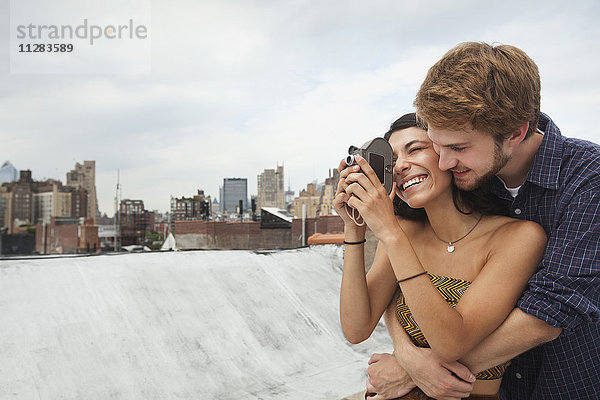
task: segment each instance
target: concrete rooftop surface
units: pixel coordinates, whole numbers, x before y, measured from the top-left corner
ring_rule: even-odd
[[[391,344],[381,323],[370,340],[355,346],[344,341],[339,322],[339,292],[343,249],[333,244],[294,250],[260,253],[245,251],[199,251],[42,259],[0,260],[0,399],[336,399],[364,390],[367,360],[372,352],[391,351]]]

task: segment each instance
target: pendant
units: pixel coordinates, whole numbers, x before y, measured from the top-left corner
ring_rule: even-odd
[[[448,244],[447,251],[450,253],[454,252],[455,248],[453,244],[451,242],[449,243]]]

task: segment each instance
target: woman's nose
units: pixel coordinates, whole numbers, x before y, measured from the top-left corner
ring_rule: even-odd
[[[407,170],[410,166],[406,159],[399,159],[401,158],[397,159],[394,165],[394,169],[398,175],[399,174]]]

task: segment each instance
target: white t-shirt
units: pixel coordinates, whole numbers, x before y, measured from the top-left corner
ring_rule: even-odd
[[[504,187],[510,194],[515,199],[522,185],[519,186],[515,188],[508,188],[505,182],[498,176],[496,177],[500,180]]]
[[[497,175],[498,178],[502,183],[504,187],[510,194],[513,198],[513,200],[517,196],[520,189],[522,185],[519,186],[514,188],[508,188],[505,182],[498,176]],[[543,135],[544,134],[538,127],[537,132],[538,134],[542,134]]]

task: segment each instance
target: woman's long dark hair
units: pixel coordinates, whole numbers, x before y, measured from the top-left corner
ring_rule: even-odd
[[[488,215],[504,215],[505,211],[504,206],[499,198],[491,193],[489,184],[485,183],[479,187],[471,191],[465,191],[457,188],[452,177],[452,194],[453,202],[457,210],[463,214],[467,215],[473,212],[477,212]],[[394,207],[395,215],[411,220],[422,221],[427,219],[426,211],[422,208],[412,208],[397,195],[394,197]],[[409,113],[404,115],[392,123],[389,130],[384,135],[384,139],[389,141],[391,135],[395,132],[412,127],[420,128],[425,130],[426,128],[417,118],[415,113]]]

